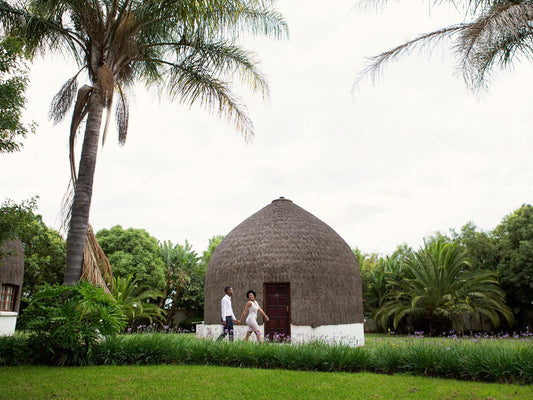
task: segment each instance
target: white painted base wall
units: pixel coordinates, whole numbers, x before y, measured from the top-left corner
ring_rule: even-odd
[[[16,322],[18,313],[14,312],[10,312],[0,311],[0,336],[9,336],[14,334],[15,330]]]
[[[361,322],[356,324],[328,325],[315,328],[308,326],[291,325],[291,342],[298,344],[313,341],[324,341],[329,343],[342,344],[348,345],[353,347],[364,346],[364,326]],[[222,325],[206,325],[202,323],[196,325],[196,337],[201,338],[208,338],[214,340],[222,333]],[[246,333],[249,328],[245,325],[235,325],[235,339],[244,339]],[[261,335],[264,336],[264,325],[260,325]],[[255,335],[253,335],[251,340],[255,339]]]

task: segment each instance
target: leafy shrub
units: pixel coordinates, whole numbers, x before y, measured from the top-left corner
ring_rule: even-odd
[[[39,363],[63,365],[85,365],[89,363],[90,354],[95,344],[104,337],[118,333],[123,328],[125,321],[125,316],[113,298],[101,288],[93,286],[86,282],[81,282],[73,286],[46,285],[43,290],[35,294],[20,321],[29,333],[28,341],[29,349],[35,363]]]
[[[19,336],[0,336],[0,366],[12,366],[21,365],[27,363],[29,350],[28,349],[28,343],[27,338]]]

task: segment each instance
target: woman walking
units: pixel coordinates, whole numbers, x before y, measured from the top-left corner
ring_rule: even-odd
[[[249,290],[246,294],[246,296],[249,300],[246,305],[242,315],[237,323],[239,324],[248,311],[248,316],[246,319],[246,323],[248,326],[248,330],[245,337],[245,341],[248,341],[249,337],[253,331],[256,335],[257,339],[259,343],[262,343],[261,333],[257,321],[257,311],[261,312],[265,319],[265,321],[269,321],[269,318],[264,312],[255,300],[256,294],[253,290]]]

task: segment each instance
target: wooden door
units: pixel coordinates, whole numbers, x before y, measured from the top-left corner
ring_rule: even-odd
[[[284,340],[284,338],[290,337],[290,327],[291,323],[290,318],[290,283],[264,283],[264,308],[265,312],[270,319],[268,322],[265,322],[265,337],[267,337],[271,340]]]

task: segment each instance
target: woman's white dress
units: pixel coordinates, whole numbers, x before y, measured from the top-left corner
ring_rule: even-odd
[[[248,316],[246,320],[246,324],[248,325],[248,331],[252,331],[255,332],[260,330],[257,321],[257,313],[260,307],[259,306],[256,301],[252,301],[254,302],[250,302],[250,306],[248,310]]]

